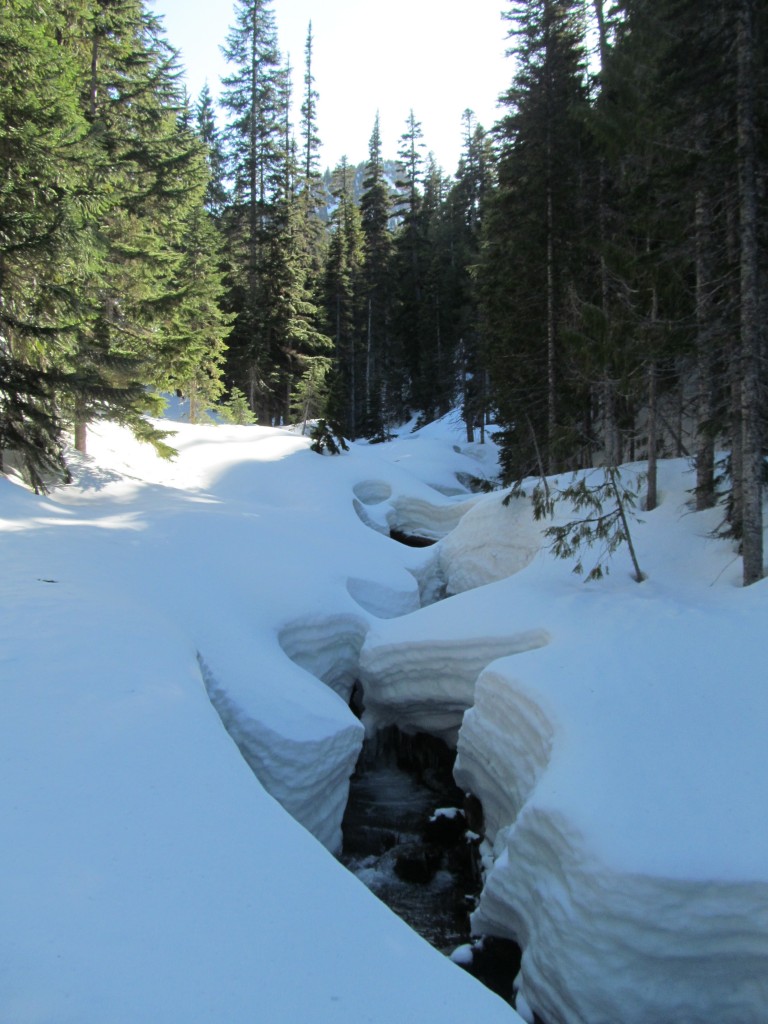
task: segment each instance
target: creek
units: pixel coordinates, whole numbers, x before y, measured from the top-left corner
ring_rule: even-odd
[[[472,940],[469,915],[478,898],[482,883],[478,854],[479,836],[470,826],[479,825],[480,807],[455,785],[452,774],[455,753],[441,741],[425,734],[408,736],[392,726],[367,739],[350,784],[350,795],[342,826],[343,848],[339,859],[385,904],[437,949],[449,956],[460,947],[467,954],[456,958],[460,965],[511,1003],[512,982],[518,970],[520,951],[514,943],[496,939]]]

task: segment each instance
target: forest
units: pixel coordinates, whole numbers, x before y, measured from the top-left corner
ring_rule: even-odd
[[[355,166],[321,169],[311,25],[304,54],[300,124],[291,123],[293,74],[280,50],[271,0],[239,0],[224,46],[228,67],[217,105],[207,88],[194,100],[187,95],[177,53],[143,0],[3,0],[0,32],[0,458],[39,491],[66,472],[66,446],[86,451],[88,422],[115,419],[170,456],[169,440],[152,419],[168,390],[188,396],[193,421],[214,407],[235,423],[312,423],[318,448],[334,450],[346,439],[385,442],[392,426],[414,416],[426,423],[460,404],[470,438],[495,423],[506,485],[584,467],[647,460],[646,510],[656,503],[656,459],[670,455],[691,457],[696,467],[695,508],[723,504],[722,529],[740,545],[745,585],[762,578],[766,365],[766,194],[768,159],[768,5],[762,0],[506,0],[511,79],[497,124],[484,127],[466,110],[459,166],[449,175],[426,154],[422,126],[412,112],[401,136],[394,177],[374,119],[360,187]]]

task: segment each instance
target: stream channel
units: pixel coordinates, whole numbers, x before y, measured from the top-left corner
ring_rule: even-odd
[[[478,852],[480,837],[471,826],[480,827],[481,810],[454,783],[452,772],[455,753],[441,741],[424,734],[408,736],[391,726],[366,740],[350,785],[350,795],[342,826],[343,844],[340,860],[385,904],[437,949],[449,956],[460,946],[464,954],[456,958],[460,965],[509,1002],[513,1001],[512,984],[519,968],[520,951],[514,943],[499,939],[471,939],[469,915],[479,896],[482,883]]]

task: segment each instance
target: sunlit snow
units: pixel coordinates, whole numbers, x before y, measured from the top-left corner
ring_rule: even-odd
[[[0,1024],[135,1024],[140,1021],[312,1024],[513,1022],[516,1012],[413,933],[336,861],[348,783],[365,731],[391,723],[432,732],[458,745],[457,780],[484,802],[486,887],[472,921],[477,932],[513,937],[524,947],[518,1006],[550,1023],[764,1024],[768,1010],[768,827],[763,804],[768,775],[768,696],[762,654],[768,583],[742,589],[733,545],[712,537],[720,512],[690,513],[691,468],[683,461],[662,464],[661,506],[633,527],[645,583],[632,581],[626,551],[618,550],[607,579],[585,585],[547,551],[526,497],[502,507],[502,493],[469,494],[461,482],[495,474],[495,446],[466,443],[463,424],[451,417],[384,445],[355,444],[340,457],[318,456],[296,431],[173,423],[178,458],[166,464],[113,424],[91,430],[88,457],[73,456],[74,483],[41,497],[0,478],[1,619],[0,811],[5,829],[0,862]],[[407,548],[388,537],[391,528],[438,541],[430,548]],[[363,680],[366,710],[361,724],[346,703],[356,679]]]

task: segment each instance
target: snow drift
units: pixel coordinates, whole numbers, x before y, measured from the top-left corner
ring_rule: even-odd
[[[662,464],[661,506],[632,528],[646,583],[635,584],[620,550],[607,580],[585,586],[548,553],[525,498],[503,507],[499,494],[468,495],[459,481],[493,475],[493,449],[463,443],[463,426],[453,418],[377,447],[357,444],[339,458],[319,457],[289,430],[178,426],[178,458],[169,467],[109,424],[92,433],[92,456],[75,463],[75,483],[43,499],[0,479],[0,544],[2,555],[0,798],[7,839],[0,848],[0,1024],[119,1024],[151,1019],[236,1024],[261,1012],[276,1022],[513,1021],[515,1012],[415,936],[334,860],[348,780],[364,732],[346,704],[356,679],[363,681],[366,726],[426,730],[457,744],[456,779],[484,803],[486,884],[472,922],[477,932],[514,937],[524,948],[518,1004],[550,1024],[764,1024],[768,1010],[768,825],[763,809],[768,770],[768,692],[761,669],[768,584],[741,589],[737,557],[729,542],[711,539],[719,512],[691,514],[686,501],[693,480],[684,461]],[[432,548],[407,549],[387,536],[393,524],[437,540]]]

